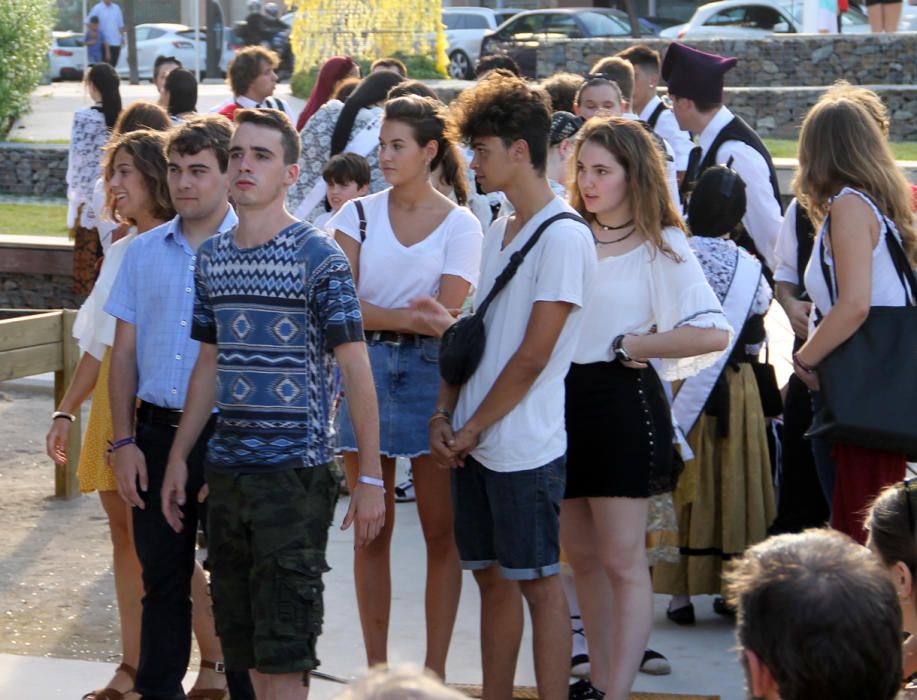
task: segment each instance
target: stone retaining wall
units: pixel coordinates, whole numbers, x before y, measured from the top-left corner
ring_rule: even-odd
[[[764,39],[718,40],[690,40],[685,43],[701,50],[740,58],[737,66],[726,75],[727,85],[752,87],[817,86],[829,85],[842,77],[855,84],[874,85],[911,85],[917,82],[917,33],[904,33],[881,38],[869,34],[840,36],[794,35]],[[658,39],[637,41],[633,39],[575,39],[545,41],[537,50],[536,76],[544,78],[562,70],[584,75],[599,58],[612,55],[634,43],[648,43],[663,54],[670,41]]]
[[[72,292],[72,276],[66,275],[0,273],[0,308],[33,309],[78,309],[85,299],[83,295],[77,295]]]
[[[68,157],[68,145],[42,144],[0,143],[0,194],[9,194],[51,197],[66,197],[66,176]]]

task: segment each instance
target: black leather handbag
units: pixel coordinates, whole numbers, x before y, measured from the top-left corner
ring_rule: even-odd
[[[485,313],[495,297],[512,279],[525,257],[538,241],[544,231],[554,222],[564,219],[571,219],[588,226],[586,222],[579,216],[570,212],[562,212],[547,219],[537,228],[520,250],[512,254],[507,265],[497,277],[491,290],[473,314],[461,318],[448,328],[441,338],[439,353],[439,366],[441,376],[446,383],[457,386],[463,385],[470,378],[477,368],[483,356],[486,344],[486,334],[484,322]]]
[[[817,365],[820,388],[826,408],[816,416],[806,437],[824,437],[831,440],[863,447],[904,454],[910,458],[917,456],[917,279],[904,251],[896,237],[888,230],[885,236],[886,244],[906,294],[908,305],[900,307],[872,307],[866,320],[852,336]],[[832,281],[822,244],[820,252],[822,270],[833,305],[836,297],[836,280]],[[830,226],[825,231],[830,242]]]

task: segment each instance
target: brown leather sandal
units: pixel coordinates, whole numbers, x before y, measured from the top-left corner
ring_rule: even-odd
[[[83,696],[82,700],[125,700],[129,694],[133,694],[132,690],[122,692],[112,688],[105,688],[92,691]],[[126,663],[122,663],[116,668],[116,673],[121,672],[128,676],[133,684],[136,679],[136,669]]]
[[[229,692],[228,688],[220,689],[208,688],[210,689],[195,689],[190,691],[187,695],[187,700],[229,700]],[[225,674],[225,664],[221,661],[214,662],[205,660],[201,660],[200,667],[214,670],[216,673]]]

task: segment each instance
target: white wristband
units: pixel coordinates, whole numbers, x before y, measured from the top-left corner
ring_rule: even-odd
[[[357,482],[381,488],[385,491],[384,487],[384,483],[383,479],[373,477],[362,474],[358,476]]]

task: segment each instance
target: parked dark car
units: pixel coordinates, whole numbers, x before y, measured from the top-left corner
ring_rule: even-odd
[[[632,34],[627,14],[618,10],[601,8],[559,8],[548,10],[537,10],[521,12],[483,36],[480,57],[496,53],[505,53],[516,61],[525,76],[532,78],[536,77],[536,50],[539,44],[548,39],[564,39],[606,37],[623,37]],[[641,35],[648,36],[655,32],[650,27],[641,22]]]

